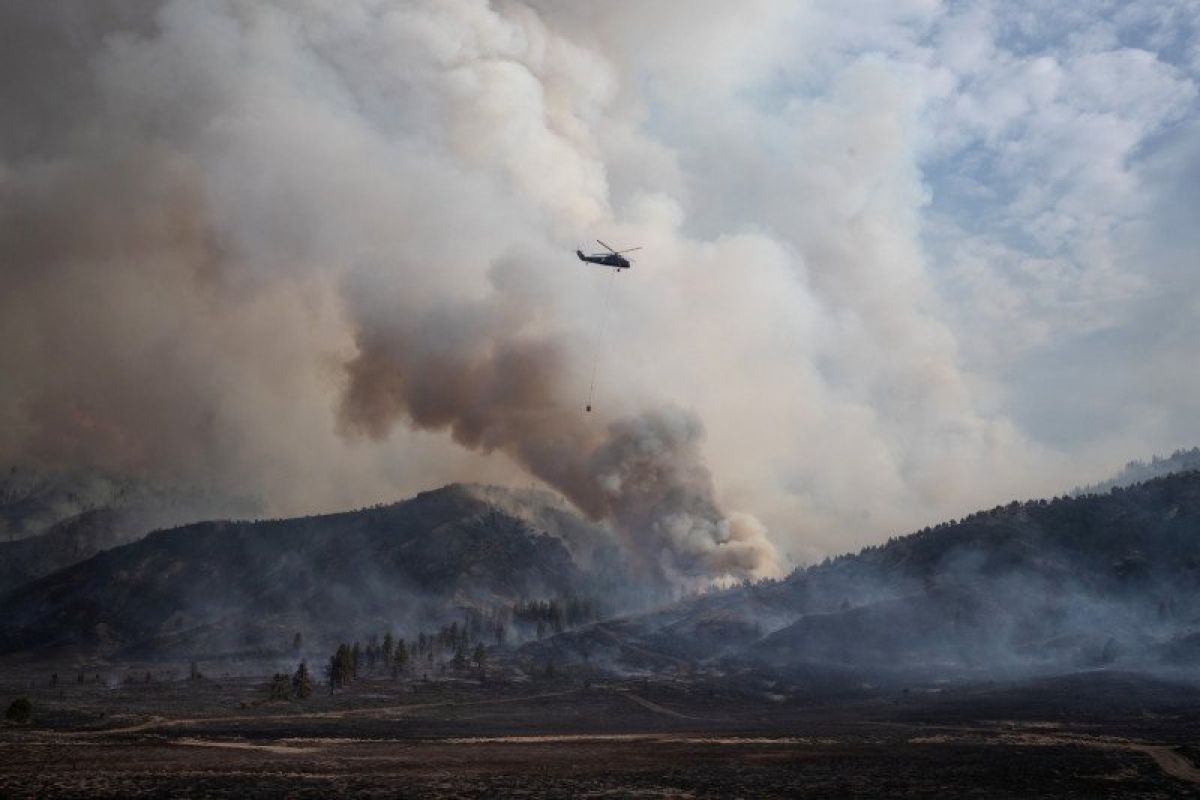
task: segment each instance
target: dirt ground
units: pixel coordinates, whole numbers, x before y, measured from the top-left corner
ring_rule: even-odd
[[[1200,776],[1195,759],[1200,738],[1200,708],[1171,706],[1171,698],[1116,689],[1112,707],[1098,709],[1094,698],[1079,696],[1083,706],[1046,706],[1035,694],[972,690],[859,693],[839,698],[745,691],[730,683],[658,679],[604,680],[568,676],[518,683],[468,679],[433,682],[366,679],[333,696],[323,691],[303,701],[267,702],[263,678],[222,676],[193,682],[177,676],[126,670],[120,680],[63,680],[51,687],[42,675],[0,675],[0,701],[22,694],[34,703],[32,723],[0,726],[0,797],[322,797],[345,796],[414,797],[792,797],[796,796],[987,797],[1200,797]]]

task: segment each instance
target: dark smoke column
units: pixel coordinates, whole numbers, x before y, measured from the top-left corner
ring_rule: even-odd
[[[558,339],[529,331],[533,311],[522,307],[521,298],[494,281],[494,294],[484,302],[448,308],[391,308],[375,314],[376,298],[370,293],[349,293],[350,304],[358,324],[358,355],[345,366],[348,380],[340,411],[344,432],[381,439],[402,419],[423,430],[447,430],[458,444],[477,450],[504,452],[533,475],[560,491],[588,516],[612,522],[646,568],[679,583],[724,576],[755,577],[779,573],[778,556],[762,525],[748,514],[724,514],[715,503],[712,478],[699,450],[705,431],[695,414],[673,407],[655,408],[598,425],[585,415],[566,385],[571,360]]]

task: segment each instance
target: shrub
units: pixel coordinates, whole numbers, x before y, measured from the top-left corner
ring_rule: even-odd
[[[291,699],[292,693],[292,686],[290,678],[286,674],[280,673],[276,673],[273,677],[269,689],[269,696],[271,700],[281,700],[286,701]]]
[[[32,717],[32,703],[25,697],[20,697],[13,701],[8,707],[5,712],[5,718],[10,721],[20,724],[26,724],[30,722]]]

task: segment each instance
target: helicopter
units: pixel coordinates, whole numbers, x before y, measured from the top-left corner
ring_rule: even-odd
[[[597,243],[609,252],[585,255],[580,248],[576,250],[577,257],[582,261],[612,268],[614,278],[620,271],[631,267],[632,260],[622,254],[642,249],[641,246],[618,251],[601,240],[596,239]],[[602,303],[603,307],[599,332],[596,341],[596,352],[592,367],[592,374],[585,407],[587,413],[592,412],[592,403],[595,392],[596,380],[600,359],[600,350],[608,315],[608,300],[609,292],[605,291]]]
[[[616,250],[600,240],[595,241],[610,252],[586,255],[580,250],[576,250],[579,260],[586,262],[614,268],[618,271],[631,268],[631,261],[622,254],[642,249],[640,246],[620,251]]]

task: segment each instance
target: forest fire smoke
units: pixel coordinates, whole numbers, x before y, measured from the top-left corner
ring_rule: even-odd
[[[582,412],[570,388],[571,356],[559,341],[525,330],[534,310],[521,308],[522,299],[497,280],[491,303],[436,310],[387,306],[372,314],[375,293],[362,292],[354,308],[359,325],[359,353],[347,366],[349,381],[341,410],[343,430],[384,438],[401,419],[430,430],[448,430],[459,445],[486,451],[500,450],[532,474],[562,493],[589,516],[613,523],[644,566],[664,578],[689,580],[701,577],[778,575],[779,558],[762,525],[747,514],[724,515],[715,501],[712,479],[700,451],[704,428],[695,414],[667,405],[598,424]]]

